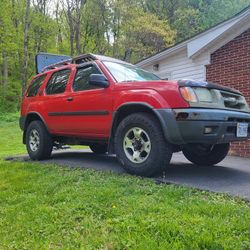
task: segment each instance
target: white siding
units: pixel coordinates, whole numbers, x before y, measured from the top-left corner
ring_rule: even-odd
[[[158,62],[159,64],[159,71],[154,71],[152,66],[156,63],[149,65],[143,67],[143,68],[149,71],[153,72],[157,75],[162,78],[167,78],[171,75],[171,79],[178,80],[183,79],[204,80],[206,79],[205,70],[205,65],[209,63],[208,62],[207,58],[208,58],[207,54],[202,54],[201,56],[194,59],[190,59],[187,57],[187,53],[186,49],[179,53],[170,57]]]

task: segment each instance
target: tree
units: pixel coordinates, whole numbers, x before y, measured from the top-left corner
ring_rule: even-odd
[[[202,27],[198,24],[200,24],[200,17],[199,12],[198,10],[191,7],[183,9],[179,9],[175,11],[175,16],[173,20],[172,26],[177,32],[177,37],[176,42],[179,42],[184,40],[189,37],[194,36],[192,35],[196,34],[202,30]]]
[[[110,29],[110,20],[111,14],[106,0],[93,0],[87,2],[83,11],[82,25],[81,27],[82,37],[81,35],[82,43],[82,52],[84,53],[91,52],[99,54],[109,54],[111,50]]]
[[[126,14],[123,15],[122,21],[120,25],[120,31],[119,36],[117,39],[117,43],[119,44],[120,52],[119,58],[120,57],[126,61],[135,62],[142,58],[158,52],[163,49],[174,44],[176,32],[170,28],[170,27],[167,21],[160,20],[157,16],[151,13],[146,13],[140,8],[132,8],[128,7],[127,10],[125,7]]]
[[[11,15],[11,4],[8,0],[3,0],[0,4],[0,8],[6,10],[0,13],[0,50],[2,62],[0,68],[1,66],[1,79],[2,79],[1,83],[3,84],[4,88],[4,93],[8,83],[9,71],[9,56],[13,51],[15,48],[15,41],[14,30],[11,19],[9,18]]]
[[[69,28],[70,46],[70,55],[73,56],[75,52],[80,55],[81,51],[80,37],[81,35],[81,27],[82,11],[84,6],[86,2],[86,0],[65,0],[66,4],[66,10],[64,10],[64,11]],[[74,43],[75,43],[76,47],[75,51]],[[64,1],[62,1],[62,2],[64,6]]]
[[[24,91],[27,85],[28,77],[28,61],[29,57],[28,53],[29,47],[29,39],[30,17],[30,0],[26,0],[26,8],[24,22],[24,51],[23,66],[22,89],[22,93],[24,93]]]

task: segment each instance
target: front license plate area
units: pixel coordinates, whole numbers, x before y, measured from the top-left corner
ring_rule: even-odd
[[[248,133],[248,124],[246,123],[237,123],[237,129],[236,136],[239,137],[247,137]]]

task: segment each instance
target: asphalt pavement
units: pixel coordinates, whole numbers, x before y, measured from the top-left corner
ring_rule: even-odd
[[[180,153],[174,153],[170,166],[167,170],[164,177],[162,176],[154,178],[157,182],[170,183],[188,186],[204,190],[208,190],[213,192],[224,193],[234,196],[240,197],[250,201],[250,158],[245,158],[229,156],[216,166],[208,167],[196,166],[191,163]],[[125,172],[117,160],[115,156],[103,155],[96,155],[88,150],[64,150],[62,151],[56,151],[52,153],[52,158],[41,162],[45,164],[50,163],[54,163],[60,166],[74,167],[87,168],[104,171],[113,171],[120,174],[125,173]],[[19,156],[8,158],[8,160],[29,161],[29,157],[27,155],[23,156]]]

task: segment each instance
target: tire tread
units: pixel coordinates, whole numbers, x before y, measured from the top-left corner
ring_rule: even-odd
[[[161,173],[165,170],[171,159],[172,155],[172,149],[170,144],[166,141],[162,131],[162,129],[158,121],[152,114],[144,113],[141,112],[132,114],[124,118],[119,125],[116,131],[115,136],[115,148],[116,154],[123,166],[126,171],[132,174],[144,176],[153,176]],[[123,136],[127,130],[131,127],[141,125],[150,136],[152,147],[150,154],[148,158],[145,162],[140,164],[140,168],[136,163],[132,163],[126,156],[123,150],[122,142],[123,140]]]
[[[29,155],[31,159],[36,160],[41,160],[48,159],[51,155],[51,154],[53,147],[53,143],[52,138],[42,121],[36,120],[37,121],[32,121],[29,125],[27,129],[26,136],[26,147]],[[40,150],[39,148],[38,152],[32,152],[29,147],[29,141],[28,143],[29,137],[29,133],[33,128],[37,129],[40,135],[41,145]]]

